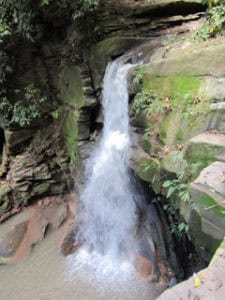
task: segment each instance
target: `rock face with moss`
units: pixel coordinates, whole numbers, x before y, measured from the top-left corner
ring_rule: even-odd
[[[99,9],[80,20],[74,25],[65,10],[58,16],[51,4],[44,18],[40,34],[41,38],[37,43],[24,40],[20,42],[15,38],[15,71],[9,85],[9,91],[15,90],[15,97],[25,96],[32,100],[42,100],[40,110],[32,111],[34,117],[24,127],[12,122],[0,130],[2,141],[0,145],[0,217],[12,209],[28,204],[42,196],[65,193],[72,185],[70,166],[78,165],[79,153],[84,145],[90,150],[90,142],[101,127],[101,86],[105,69],[109,61],[131,50],[132,62],[142,61],[144,66],[136,68],[130,76],[130,87],[131,103],[135,96],[131,111],[131,124],[139,134],[135,134],[131,166],[139,177],[150,184],[156,193],[166,195],[169,189],[162,184],[167,180],[181,178],[179,184],[184,184],[189,190],[180,190],[191,195],[190,201],[184,202],[179,199],[179,192],[176,188],[169,202],[177,206],[186,221],[194,224],[191,229],[197,244],[204,247],[205,252],[211,254],[221,239],[224,228],[223,213],[223,201],[218,200],[217,186],[212,187],[215,191],[203,190],[196,183],[208,170],[212,172],[215,161],[222,166],[224,160],[224,134],[225,128],[224,109],[225,87],[224,89],[225,67],[222,63],[224,56],[224,39],[220,38],[196,44],[191,41],[190,32],[200,25],[204,7],[201,0],[119,1],[105,1]],[[200,134],[207,131],[209,135],[220,134],[220,141],[212,142],[213,137],[206,140]],[[32,95],[26,92],[26,86],[38,87]],[[200,206],[200,212],[190,210],[193,204]],[[25,109],[26,100],[21,107]],[[216,226],[215,233],[212,226]]]
[[[205,257],[212,255],[223,238],[225,232],[224,197],[224,190],[221,190],[223,184],[225,132],[224,113],[223,107],[225,95],[223,81],[225,70],[220,58],[224,56],[223,37],[206,42],[200,43],[177,41],[163,47],[156,48],[150,58],[149,63],[134,71],[135,77],[131,77],[131,85],[130,90],[132,94],[138,93],[135,98],[131,114],[134,126],[140,126],[148,129],[144,135],[140,136],[139,145],[145,152],[134,154],[134,162],[133,167],[138,175],[144,180],[150,182],[155,192],[168,195],[170,204],[178,208],[185,221],[189,224],[189,228],[198,249]],[[172,191],[170,195],[169,186]],[[168,180],[168,184],[163,183]]]

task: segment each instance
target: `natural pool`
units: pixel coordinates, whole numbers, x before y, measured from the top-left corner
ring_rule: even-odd
[[[78,255],[73,255],[66,258],[60,254],[56,246],[56,233],[50,232],[44,240],[35,246],[30,256],[20,263],[16,265],[0,265],[0,300],[68,300],[72,299],[83,300],[109,299],[116,300],[130,300],[134,299],[147,300],[155,299],[162,291],[163,287],[156,283],[152,283],[148,281],[138,278],[130,265],[125,263],[121,264],[112,264],[108,258],[95,255],[89,256],[83,251]],[[9,231],[13,223],[21,222],[27,217],[27,213],[23,213],[1,225],[0,234],[0,238]]]

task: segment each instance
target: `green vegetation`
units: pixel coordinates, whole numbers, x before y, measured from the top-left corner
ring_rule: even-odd
[[[176,236],[179,240],[187,238],[188,240],[192,240],[191,239],[189,231],[189,225],[180,217],[178,209],[173,205],[171,203],[167,203],[163,205],[163,210],[168,214],[166,215],[170,215],[170,219],[172,219],[172,221],[169,226],[169,228],[170,232]]]
[[[16,93],[19,99],[21,96],[21,100],[17,100],[14,105],[5,97],[2,98],[0,104],[0,117],[1,115],[0,126],[5,127],[13,123],[15,123],[23,127],[30,124],[33,119],[40,117],[43,113],[41,109],[42,105],[47,102],[47,98],[41,94],[41,91],[32,84],[29,84],[22,92],[17,89]]]
[[[136,85],[141,84],[143,80],[146,73],[146,71],[145,66],[143,66],[139,67],[139,68],[135,70],[133,80],[133,84]]]
[[[196,31],[192,37],[194,40],[198,41],[207,40],[208,38],[216,36],[218,34],[224,34],[225,16],[225,1],[223,0],[208,0],[206,1],[205,1],[209,8],[207,12],[208,14],[207,18],[200,28]]]
[[[202,99],[196,96],[192,96],[194,93],[189,91],[184,94],[177,94],[177,96],[164,96],[158,93],[151,89],[147,89],[143,88],[141,92],[137,93],[134,99],[133,106],[133,110],[136,115],[143,113],[147,118],[151,115],[158,114],[162,114],[166,115],[172,111],[180,111],[180,114],[193,119],[201,115],[206,115],[209,111],[210,107],[209,103],[206,99]]]
[[[155,92],[151,90],[144,90],[141,92],[136,94],[133,104],[133,109],[136,115],[140,114],[139,113],[143,112],[145,116],[148,116],[152,113],[163,113],[165,106],[164,108],[163,98]]]
[[[199,210],[195,203],[192,200],[190,194],[190,187],[188,183],[186,183],[179,179],[174,179],[170,180],[166,180],[163,184],[163,187],[168,189],[167,192],[167,198],[170,198],[173,194],[177,194],[176,195],[181,201],[189,203],[191,209],[197,212],[199,212]]]
[[[191,179],[193,179],[197,177],[203,169],[212,163],[216,160],[214,155],[215,151],[211,151],[208,146],[204,146],[204,144],[195,146],[193,143],[192,145],[190,145],[187,152],[186,153],[185,158],[187,162],[189,167],[188,171],[190,175]]]
[[[0,126],[4,127],[12,123],[15,123],[21,126],[29,125],[32,119],[42,116],[40,106],[46,101],[46,97],[42,95],[39,89],[32,83],[20,91],[15,87],[13,91],[10,85],[10,81],[14,74],[14,59],[13,54],[18,40],[27,41],[34,43],[41,39],[42,31],[40,24],[47,24],[49,20],[57,17],[61,17],[73,20],[81,19],[92,14],[94,10],[98,9],[99,0],[80,0],[76,1],[66,0],[41,0],[37,1],[25,0],[21,1],[9,0],[0,0],[0,121]]]
[[[191,241],[191,238],[189,232],[189,225],[185,222],[175,222],[171,224],[170,224],[169,228],[171,233],[176,235],[180,241],[183,237],[187,237],[189,241],[190,239]]]
[[[224,207],[220,206],[213,198],[208,195],[205,194],[200,197],[199,202],[204,206],[204,210],[211,210],[219,217],[225,218],[225,211]]]

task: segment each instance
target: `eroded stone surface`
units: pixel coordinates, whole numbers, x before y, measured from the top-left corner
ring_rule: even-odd
[[[164,292],[161,296],[156,299],[161,300],[173,300],[190,299],[192,300],[197,299],[212,300],[212,299],[216,300],[220,300],[224,299],[225,289],[225,240],[218,249],[212,260],[212,261],[208,268],[203,270],[197,274],[197,278],[199,278],[200,282],[199,286],[195,287],[195,282],[196,276],[193,276],[187,280],[172,288]]]
[[[65,221],[66,225],[71,220],[74,220],[74,215],[70,212],[74,205],[71,203],[69,206],[70,197],[48,197],[41,200],[37,203],[32,206],[29,214],[27,220],[23,221],[15,226],[13,230],[6,234],[0,241],[0,264],[12,264],[16,263],[20,261],[29,255],[33,247],[42,240],[45,236],[46,232],[49,227],[55,230],[59,228]],[[73,227],[68,227],[71,229]]]
[[[196,204],[199,209],[199,215],[194,216],[193,212],[190,226],[195,233],[197,240],[201,240],[201,244],[204,248],[204,246],[209,247],[209,242],[211,248],[210,253],[214,250],[219,241],[223,240],[225,229],[225,163],[223,162],[215,162],[209,166],[202,171],[199,176],[191,185],[191,198]],[[200,223],[193,221],[200,217]],[[200,238],[202,232],[206,235],[204,238]]]

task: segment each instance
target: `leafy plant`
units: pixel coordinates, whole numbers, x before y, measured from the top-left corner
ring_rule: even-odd
[[[77,2],[76,0],[76,5],[75,5],[73,14],[72,16],[75,21],[78,18],[82,17],[91,13],[95,11],[98,7],[100,3],[100,0],[78,0]]]
[[[141,92],[136,94],[132,108],[136,115],[143,111],[144,115],[147,116],[154,112],[157,113],[163,113],[164,111],[164,107],[163,98],[155,92],[152,90],[144,90]]]
[[[13,106],[11,104],[6,97],[0,97],[0,127],[5,127],[8,123],[11,117],[12,113]]]
[[[144,74],[145,76],[146,71],[145,67],[141,66],[143,67],[139,67],[136,71],[135,69],[133,80],[133,83],[136,85],[140,84],[140,82],[141,84],[144,78]]]
[[[204,2],[207,4],[209,8],[207,14],[208,12],[208,17],[202,25],[194,34],[192,38],[197,41],[206,40],[210,37],[212,37],[221,32],[225,23],[225,1],[223,0],[208,0]]]
[[[167,193],[167,198],[170,198],[173,194],[177,193],[178,196],[180,200],[186,202],[190,204],[191,209],[197,212],[199,211],[198,207],[197,206],[192,200],[190,194],[190,188],[188,183],[183,182],[179,179],[171,179],[173,180],[168,180],[163,183],[163,187],[166,188],[168,188]]]
[[[168,188],[167,194],[167,198],[169,198],[176,192],[178,192],[178,194],[181,200],[182,200],[185,202],[189,202],[190,199],[189,186],[188,184],[182,182],[182,181],[178,179],[174,179],[172,180],[168,180],[163,183],[163,187],[166,188]]]
[[[41,91],[32,84],[25,87],[24,91],[16,91],[22,99],[15,102],[16,103],[12,103],[5,97],[0,98],[0,109],[1,123],[1,127],[4,127],[12,123],[18,124],[22,127],[30,124],[33,119],[40,117],[43,113],[41,109],[42,105],[46,102],[47,98],[41,94]]]
[[[176,235],[179,238],[177,239],[182,239],[183,236],[187,236],[190,241],[191,239],[189,233],[189,225],[187,223],[183,222],[177,222],[173,223],[169,226],[171,233]]]
[[[35,87],[33,86],[35,85],[31,84],[24,88],[24,99],[17,101],[15,105],[14,106],[12,120],[10,121],[17,123],[22,127],[30,124],[32,120],[36,118],[41,116],[42,113],[40,108],[42,103],[46,102],[47,98],[46,97],[41,95],[41,91]]]

